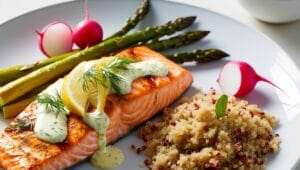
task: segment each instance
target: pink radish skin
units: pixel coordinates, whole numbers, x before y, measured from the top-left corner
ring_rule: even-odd
[[[53,22],[44,27],[41,32],[36,31],[39,36],[38,41],[39,47],[42,52],[48,57],[54,56],[65,53],[70,52],[72,49],[73,44],[72,33],[72,29],[66,23],[62,22]]]
[[[75,43],[78,47],[82,49],[88,47],[92,46],[102,41],[103,35],[103,31],[101,25],[97,22],[93,20],[90,19],[87,2],[87,0],[85,2],[86,18],[82,21],[78,23],[74,29],[73,34],[73,39]]]
[[[233,95],[237,97],[240,97],[245,95],[251,92],[255,87],[257,83],[257,82],[262,81],[272,85],[273,86],[279,89],[281,89],[273,83],[267,79],[257,74],[253,67],[247,63],[242,61],[231,61],[224,66],[219,74],[217,81],[219,84],[223,92],[229,95]]]

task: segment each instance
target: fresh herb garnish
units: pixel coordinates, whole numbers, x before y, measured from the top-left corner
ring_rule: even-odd
[[[10,126],[7,128],[5,129],[8,130],[14,130],[20,132],[18,131],[32,130],[33,128],[33,122],[27,118],[17,118],[14,123],[14,124]]]
[[[38,94],[37,101],[38,103],[45,106],[45,107],[50,109],[53,112],[59,113],[62,112],[66,112],[65,108],[60,95],[58,91],[57,90],[55,95],[51,95],[47,93],[43,93],[39,95]]]
[[[97,67],[96,66],[92,66],[91,68],[86,71],[85,72],[81,78],[79,79],[82,80],[82,87],[85,92],[86,92],[90,89],[90,85],[92,85],[94,87],[98,87],[98,86],[101,81],[99,74],[100,76],[101,74],[101,70],[97,69]]]
[[[98,68],[95,66],[92,67],[84,73],[81,79],[83,82],[82,87],[84,91],[88,91],[91,84],[94,87],[98,87],[99,83],[103,85],[103,86],[107,88],[110,87],[110,90],[116,92],[114,93],[120,94],[121,90],[119,86],[120,82],[124,81],[123,77],[117,74],[118,71],[127,70],[128,70],[128,65],[137,61],[126,57],[116,57],[106,64],[104,67]]]
[[[223,94],[218,100],[216,104],[216,114],[217,118],[219,118],[225,116],[226,111],[227,107],[228,97],[227,95]]]

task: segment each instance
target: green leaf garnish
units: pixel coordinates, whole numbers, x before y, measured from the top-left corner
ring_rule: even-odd
[[[121,89],[120,89],[119,85],[121,81],[124,81],[124,78],[118,74],[116,73],[124,70],[128,70],[128,66],[129,64],[137,62],[137,60],[135,60],[125,57],[116,57],[111,61],[107,63],[104,67],[100,68],[98,68],[95,66],[92,67],[85,72],[81,78],[83,82],[82,87],[84,91],[90,90],[89,89],[91,84],[94,87],[98,87],[99,83],[103,85],[105,87],[118,94],[120,94]]]
[[[45,107],[50,109],[52,111],[58,113],[62,112],[66,112],[65,107],[63,103],[60,95],[58,91],[57,90],[55,95],[51,95],[47,93],[40,93],[42,94],[38,95],[37,100],[38,103],[45,106]]]
[[[227,107],[228,97],[227,95],[223,94],[218,100],[216,104],[216,114],[217,118],[219,118],[225,116],[226,111]]]

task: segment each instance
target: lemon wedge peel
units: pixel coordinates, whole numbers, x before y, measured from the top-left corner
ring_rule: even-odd
[[[63,102],[65,105],[71,112],[80,116],[83,116],[85,108],[84,107],[80,107],[80,105],[83,105],[79,103],[84,103],[85,106],[86,104],[86,100],[87,96],[82,94],[84,93],[81,87],[77,87],[80,83],[77,82],[79,81],[78,77],[74,77],[75,74],[80,75],[81,67],[83,68],[85,63],[82,63],[78,65],[71,73],[64,77],[64,80],[61,93]]]

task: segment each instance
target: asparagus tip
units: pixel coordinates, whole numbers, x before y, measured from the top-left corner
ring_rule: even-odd
[[[227,53],[222,51],[224,57],[228,57],[231,56]]]
[[[184,28],[189,26],[194,23],[195,19],[196,21],[196,16],[190,16],[182,18],[183,19],[183,23],[182,23],[181,27],[185,27]]]
[[[207,36],[210,32],[211,31],[205,31],[207,30],[201,31],[203,30],[199,30],[195,31],[192,31],[185,34],[183,34],[187,36],[187,39],[194,40],[199,40]]]
[[[204,36],[208,35],[210,32],[211,31],[207,31],[205,30],[203,31],[202,31]]]
[[[194,21],[197,17],[198,16],[190,16],[186,18],[190,18]]]
[[[215,50],[215,55],[217,53],[218,56],[223,57],[227,57],[231,56],[227,53],[221,50],[217,49],[213,49],[211,50]]]

